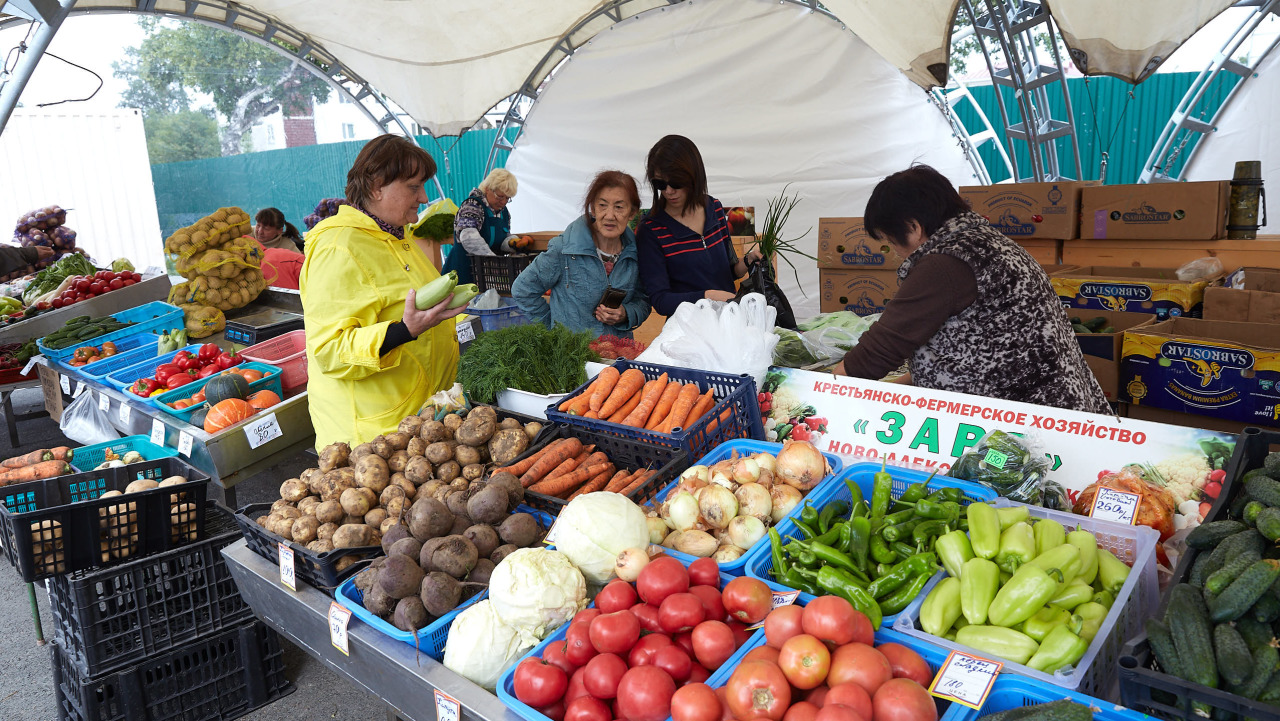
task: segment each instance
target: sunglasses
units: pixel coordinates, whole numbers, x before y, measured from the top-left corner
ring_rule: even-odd
[[[659,192],[663,192],[669,187],[674,190],[681,190],[684,186],[661,179],[653,179],[651,183],[654,189]]]

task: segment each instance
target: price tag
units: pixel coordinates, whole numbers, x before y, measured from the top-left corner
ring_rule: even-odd
[[[543,543],[548,546],[554,546],[554,541],[557,528],[558,520],[553,522],[550,528],[544,538]]]
[[[22,370],[21,375],[28,375],[36,364],[44,360],[42,355],[37,355],[30,358]]]
[[[931,694],[940,698],[947,699],[975,709],[980,709],[988,696],[1003,664],[958,652],[952,651],[936,676],[929,689]]]
[[[1136,512],[1141,500],[1141,495],[1104,487],[1100,487],[1096,493],[1094,503],[1090,513],[1091,517],[1103,520],[1117,522],[1128,525],[1132,525],[1136,518]]]
[[[465,343],[475,339],[475,332],[472,323],[467,323],[457,326],[456,330],[457,338],[459,343]]]
[[[120,421],[124,424],[128,424],[131,416],[131,406],[127,403],[121,402],[119,409],[119,415]]]
[[[74,393],[73,394],[73,398],[78,398],[84,392],[87,387],[86,383],[82,381],[77,381]]]
[[[1006,465],[1008,461],[1008,455],[994,449],[989,449],[982,461],[987,465],[999,469],[1003,469]]]
[[[164,444],[166,429],[165,425],[158,419],[153,419],[150,440],[152,444],[159,446],[164,446]]]
[[[349,650],[347,628],[352,612],[335,601],[330,604],[328,615],[328,620],[332,645],[345,655],[350,655]]]
[[[435,690],[435,701],[437,717],[437,721],[460,721],[460,705],[457,700],[439,690]]]
[[[268,442],[283,435],[273,412],[251,422],[243,428],[251,449],[255,449]]]
[[[191,455],[194,437],[182,430],[180,433],[178,448],[180,454],[189,458]]]
[[[60,385],[64,394],[69,396],[72,392],[72,390],[69,376],[61,376],[60,381]]]
[[[776,591],[772,592],[771,610],[794,604],[800,593],[798,590],[784,592]],[[761,628],[765,625],[762,620],[761,622],[748,627],[748,630],[753,630]]]
[[[109,396],[105,393],[100,393],[98,406],[101,411],[105,412],[109,410],[110,406],[110,400]]]
[[[296,591],[296,573],[294,557],[294,551],[282,542],[278,542],[279,556],[280,579],[282,584],[291,591]]]

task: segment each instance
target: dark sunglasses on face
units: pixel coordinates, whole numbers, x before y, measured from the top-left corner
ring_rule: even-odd
[[[684,189],[682,185],[661,179],[653,179],[651,183],[655,190],[659,192],[664,192],[669,187],[674,190],[679,190]]]

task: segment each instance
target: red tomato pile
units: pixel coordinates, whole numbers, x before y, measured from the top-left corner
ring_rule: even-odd
[[[516,698],[556,721],[663,721],[672,715],[677,700],[685,689],[709,689],[703,682],[749,638],[748,625],[763,621],[771,608],[772,593],[762,581],[738,577],[720,589],[719,565],[710,558],[695,560],[687,569],[672,557],[658,556],[642,569],[634,585],[615,578],[595,597],[595,607],[580,612],[572,619],[565,639],[548,645],[541,658],[527,658],[517,666],[513,679]],[[697,716],[708,721],[720,721],[718,701],[713,716]]]
[[[867,617],[842,598],[824,595],[803,606],[784,606],[770,612],[765,621],[766,644],[748,652],[722,689],[685,687],[677,691],[672,701],[673,721],[728,721],[735,719],[762,721],[938,721],[937,707],[927,689],[934,675],[922,657],[902,644],[890,643],[874,646],[874,632]]]
[[[86,276],[77,276],[73,277],[65,290],[50,302],[52,308],[59,308],[140,282],[142,278],[141,274],[127,271],[117,272],[106,270],[99,270],[92,277]]]

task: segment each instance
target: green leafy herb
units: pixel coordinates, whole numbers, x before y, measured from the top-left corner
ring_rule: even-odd
[[[34,299],[57,288],[66,278],[75,275],[84,275],[91,276],[97,271],[90,261],[83,255],[79,253],[69,253],[51,265],[38,272],[32,281],[23,292],[23,300],[25,305],[30,305]]]
[[[774,275],[775,257],[781,257],[792,269],[797,283],[804,293],[804,285],[799,283],[798,271],[788,256],[794,254],[816,261],[816,257],[801,250],[795,243],[807,236],[811,228],[795,238],[782,238],[782,231],[789,219],[791,213],[801,200],[799,194],[792,196],[786,195],[789,184],[783,187],[782,193],[779,197],[769,199],[761,231],[757,237],[757,247],[763,256],[767,272],[772,279]]]
[[[411,230],[416,237],[425,238],[437,241],[441,241],[452,237],[455,218],[455,213],[436,213],[426,218],[420,223],[414,226]]]
[[[509,388],[545,395],[569,392],[587,381],[584,363],[601,359],[589,346],[595,337],[589,332],[573,332],[561,324],[549,329],[541,324],[528,324],[480,333],[459,360],[457,378],[473,402],[491,404],[496,402],[497,393]]]

